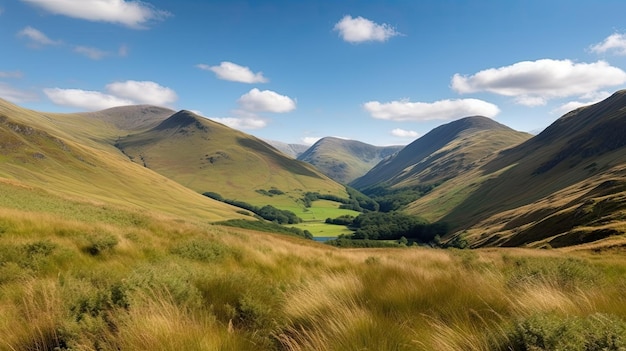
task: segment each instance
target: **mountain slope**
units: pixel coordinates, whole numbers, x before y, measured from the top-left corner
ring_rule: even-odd
[[[273,147],[287,155],[295,159],[296,159],[310,147],[303,144],[290,144],[278,141],[272,140],[262,140],[264,141]]]
[[[363,175],[382,160],[400,150],[403,146],[398,146],[380,147],[353,140],[348,140],[331,137],[326,137],[321,139],[298,157],[299,160],[307,162],[313,165],[323,173],[332,179],[342,183],[346,184]]]
[[[228,199],[237,199],[257,205],[272,204],[295,205],[306,191],[315,191],[347,197],[344,187],[318,172],[310,165],[290,158],[264,142],[252,136],[183,110],[171,116],[152,129],[119,139],[117,146],[135,162],[154,170],[200,193],[207,192],[217,193]],[[280,190],[284,195],[269,197],[266,192],[271,189]]]
[[[7,187],[16,187],[47,193],[51,196],[140,210],[148,210],[162,214],[183,215],[207,221],[213,221],[240,217],[234,208],[206,198],[156,173],[132,163],[112,145],[97,140],[106,139],[105,135],[114,132],[103,122],[89,119],[79,114],[64,115],[58,114],[45,114],[20,108],[0,99],[0,181]],[[101,136],[89,136],[86,130],[101,130]],[[71,128],[84,131],[73,135]],[[35,204],[21,204],[21,206],[38,206]],[[0,206],[9,205],[0,201]]]
[[[626,205],[626,105],[626,90],[616,93],[602,102],[575,110],[563,116],[540,134],[517,146],[502,152],[473,173],[459,178],[455,184],[456,191],[466,194],[450,211],[440,213],[432,218],[448,222],[459,231],[466,230],[475,245],[497,245],[510,246],[529,245],[536,246],[548,243],[553,246],[571,245],[600,239],[606,236],[625,231]],[[442,187],[413,204],[410,210],[416,213],[432,208],[452,197],[452,184],[447,187]]]
[[[365,175],[350,184],[355,187],[361,189],[382,184],[389,186],[401,187],[419,184],[435,184],[451,179],[475,166],[476,162],[492,154],[497,151],[525,141],[530,135],[516,131],[485,117],[475,116],[461,119],[438,127],[408,145],[392,157],[382,161]]]

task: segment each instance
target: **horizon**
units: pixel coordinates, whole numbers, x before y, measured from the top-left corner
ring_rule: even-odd
[[[554,1],[546,3],[540,1],[482,2],[462,1],[442,2],[372,1],[361,5],[350,1],[268,1],[261,4],[250,1],[209,2],[152,0],[143,2],[102,0],[97,12],[92,0],[51,2],[42,0],[24,0],[9,2],[0,0],[0,41],[8,53],[0,67],[0,97],[24,107],[40,111],[65,113],[95,111],[122,105],[148,104],[193,112],[265,140],[311,145],[322,137],[336,137],[381,146],[408,144],[436,127],[467,116],[483,115],[514,129],[535,134],[567,112],[581,106],[595,103],[626,86],[626,32],[620,15],[626,11],[626,3],[616,1],[582,2]]]

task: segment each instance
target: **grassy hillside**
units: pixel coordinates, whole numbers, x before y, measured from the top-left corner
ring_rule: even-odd
[[[365,174],[383,159],[393,154],[402,149],[402,146],[396,146],[380,147],[353,140],[348,140],[331,137],[326,137],[321,139],[298,157],[297,159],[310,163],[329,177],[341,183],[346,184]]]
[[[38,189],[62,198],[131,208],[137,210],[146,210],[177,215],[189,213],[199,219],[212,221],[241,217],[234,208],[206,198],[158,174],[131,162],[112,145],[112,140],[119,131],[116,127],[101,121],[78,115],[45,114],[23,109],[4,101],[0,101],[0,178],[5,186]]]
[[[405,147],[395,155],[381,162],[362,177],[351,183],[355,188],[362,189],[383,184],[394,187],[402,187],[419,184],[433,184],[445,181],[465,172],[474,167],[482,159],[502,149],[518,144],[530,138],[529,134],[518,132],[511,129],[488,118],[479,116],[463,118],[438,127]]]
[[[578,244],[599,239],[624,232],[624,216],[626,208],[625,176],[626,152],[623,134],[626,129],[626,91],[620,91],[603,102],[573,111],[565,115],[539,135],[516,147],[501,152],[477,169],[456,179],[413,204],[410,210],[416,213],[429,212],[432,219],[439,219],[450,223],[459,230],[467,230],[468,237],[477,245],[504,245],[509,246],[528,245],[539,246],[543,245],[560,246]],[[445,210],[431,210],[444,203]]]
[[[82,203],[67,204],[62,216],[35,207],[39,201],[56,202],[50,195],[24,188],[26,197],[33,196],[30,208],[3,208],[0,212],[0,349],[21,351],[32,350],[388,350],[619,350],[626,347],[626,319],[624,238],[614,238],[611,246],[578,251],[505,249],[468,251],[415,248],[342,250],[300,239],[208,225],[181,217],[174,219]]]
[[[186,111],[182,111],[173,115],[152,129],[119,139],[117,146],[136,163],[153,170],[197,192],[215,192],[228,199],[242,200],[255,205],[271,204],[278,207],[296,205],[306,192],[310,191],[347,197],[344,187],[323,175],[306,163],[293,160],[259,139]],[[267,192],[273,189],[285,193],[268,197]]]

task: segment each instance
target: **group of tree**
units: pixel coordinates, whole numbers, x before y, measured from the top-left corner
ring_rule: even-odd
[[[275,222],[279,224],[294,224],[301,223],[302,219],[292,212],[287,210],[282,210],[269,205],[267,205],[260,207],[241,201],[228,199],[223,198],[220,194],[213,192],[205,192],[203,195],[218,201],[226,203],[249,211],[266,220]]]
[[[304,196],[303,200],[305,207],[311,207],[313,201],[322,200],[327,200],[337,202],[341,204],[338,208],[343,209],[347,209],[361,212],[374,211],[378,211],[379,207],[378,203],[366,195],[361,193],[355,189],[348,187],[345,188],[350,198],[343,198],[339,196],[331,194],[321,194],[318,192],[307,192]]]
[[[379,207],[378,210],[382,212],[388,212],[400,210],[405,206],[427,194],[439,184],[434,182],[433,184],[419,185],[409,187],[397,188],[393,188],[383,185],[376,186],[368,188],[363,191],[364,196],[368,196],[373,201],[377,203]]]
[[[325,223],[341,225],[345,225],[355,231],[349,239],[364,240],[400,240],[403,238],[411,242],[426,243],[433,243],[435,239],[444,236],[447,232],[447,225],[443,223],[428,223],[427,221],[416,216],[395,211],[391,212],[373,212],[363,213],[355,217],[343,216],[333,219],[327,219]]]

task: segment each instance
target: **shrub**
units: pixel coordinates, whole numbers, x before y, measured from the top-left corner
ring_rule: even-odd
[[[555,315],[535,315],[519,322],[515,325],[509,335],[509,345],[501,345],[501,350],[512,350],[516,351],[529,350],[583,350],[590,351],[613,350],[626,350],[626,322],[614,316],[597,313],[586,317],[562,317]]]

